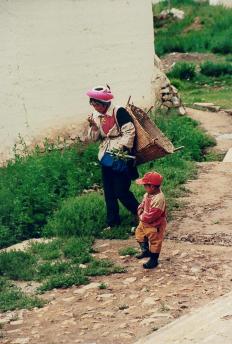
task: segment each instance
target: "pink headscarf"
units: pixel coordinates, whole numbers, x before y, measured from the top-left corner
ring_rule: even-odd
[[[86,95],[90,97],[91,98],[105,102],[109,102],[114,98],[113,94],[112,94],[109,86],[105,87],[101,86],[95,87],[87,92]]]

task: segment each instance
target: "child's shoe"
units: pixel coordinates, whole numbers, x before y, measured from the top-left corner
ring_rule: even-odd
[[[150,258],[147,263],[143,264],[143,267],[146,269],[152,269],[157,267],[159,262],[158,263],[159,253],[150,253]]]
[[[151,254],[149,250],[149,246],[147,242],[142,242],[144,243],[139,243],[141,249],[141,253],[137,255],[136,256],[137,259],[142,259],[148,257],[150,257],[150,253]]]

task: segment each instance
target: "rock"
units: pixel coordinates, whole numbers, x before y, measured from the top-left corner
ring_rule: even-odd
[[[141,324],[147,326],[145,325],[150,325],[150,324],[155,322],[156,320],[153,318],[148,318],[143,320],[142,319]]]
[[[223,109],[223,111],[230,115],[232,115],[232,109]]]
[[[96,330],[102,328],[103,326],[103,324],[97,323],[93,325],[92,328],[92,329]]]
[[[73,297],[63,298],[62,301],[67,302],[73,302],[71,301],[75,300],[75,296],[71,296]]]
[[[202,108],[204,110],[208,110],[214,112],[218,112],[220,110],[220,106],[217,106],[212,103],[205,103],[197,102],[192,105]]]
[[[10,319],[8,318],[2,318],[4,319],[0,319],[0,326],[3,325],[4,325],[10,322]]]
[[[171,100],[173,96],[172,94],[166,94],[162,96],[162,100],[166,101],[167,100]]]
[[[123,282],[123,284],[128,285],[135,282],[137,279],[136,277],[129,277],[131,278],[126,278]]]
[[[169,86],[170,86],[170,82],[166,80],[161,84],[161,89],[165,89],[166,88]]]
[[[171,98],[172,103],[175,107],[179,107],[180,105],[180,99],[177,97],[175,96]]]
[[[173,251],[172,255],[175,256],[180,254],[180,250],[177,250]]]
[[[177,94],[178,94],[178,91],[176,87],[172,85],[169,87],[171,87],[172,93]]]
[[[84,269],[88,268],[87,267],[87,265],[83,264],[79,264],[79,268]]]
[[[13,344],[25,344],[29,343],[30,338],[29,337],[26,337],[22,338],[18,338],[11,342]]]
[[[185,115],[186,113],[186,111],[184,107],[182,106],[180,106],[178,110],[180,115]]]
[[[165,103],[164,101],[162,105],[166,106],[164,107],[172,108],[173,107],[173,103],[170,101],[165,101]]]
[[[24,324],[23,323],[23,320],[18,320],[14,321],[11,321],[10,324],[15,326],[20,325]]]
[[[104,337],[108,336],[110,333],[111,332],[105,331],[107,332],[103,332],[102,335]]]
[[[185,14],[183,10],[175,9],[177,8],[172,8],[170,11],[171,14],[172,12],[173,17],[180,20],[183,20],[185,16]]]
[[[106,311],[102,311],[100,312],[99,313],[99,314],[105,317],[107,317],[114,318],[115,316],[114,312]]]
[[[170,92],[170,91],[169,87],[165,87],[167,88],[161,89],[160,93],[161,91],[161,94],[169,94]]]
[[[103,299],[107,299],[113,297],[114,295],[110,293],[104,293],[106,294],[101,294],[97,297]]]
[[[93,282],[89,284],[78,289],[73,291],[73,294],[83,294],[87,291],[91,289],[98,289],[98,288],[100,284],[100,283]]]
[[[148,297],[146,298],[145,298],[142,305],[145,306],[150,306],[155,305],[156,302],[155,301],[153,297]]]

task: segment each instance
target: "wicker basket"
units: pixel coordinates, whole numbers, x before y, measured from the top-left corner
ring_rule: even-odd
[[[126,108],[133,120],[136,130],[135,152],[137,164],[140,164],[157,159],[166,155],[174,152],[174,146],[169,140],[156,126],[153,121],[149,118],[148,114],[141,109],[128,102]]]

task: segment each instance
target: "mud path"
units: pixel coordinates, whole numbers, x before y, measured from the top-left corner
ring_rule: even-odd
[[[93,278],[91,284],[79,288],[75,287],[64,290],[54,290],[43,295],[49,302],[44,308],[28,311],[10,312],[0,315],[0,324],[2,319],[4,324],[0,343],[25,344],[58,344],[62,343],[71,344],[75,343],[122,344],[133,343],[138,339],[158,329],[191,309],[204,305],[213,299],[232,290],[232,246],[232,210],[232,164],[215,162],[199,164],[199,178],[189,182],[186,186],[189,191],[182,200],[184,207],[175,216],[175,220],[169,223],[167,238],[164,244],[159,267],[153,271],[144,271],[141,266],[142,263],[131,257],[120,257],[118,253],[119,248],[130,246],[137,246],[133,238],[125,241],[116,240],[112,241],[97,241],[95,245],[97,250],[96,257],[101,258],[110,258],[127,269],[127,273]],[[201,120],[205,129],[216,137],[224,133],[232,132],[232,118],[215,116],[213,122],[211,114],[188,109],[188,113],[195,119]],[[220,152],[232,146],[230,139],[220,147]],[[103,282],[107,285],[107,289],[99,289],[99,284]]]

